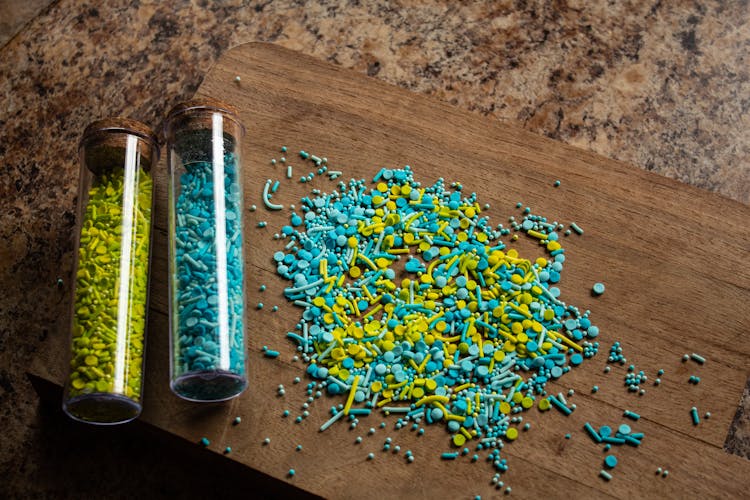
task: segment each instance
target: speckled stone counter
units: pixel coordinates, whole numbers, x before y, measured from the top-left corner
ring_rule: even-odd
[[[460,4],[450,1],[428,3],[375,1],[154,2],[125,0],[80,2],[60,0],[39,15],[0,51],[0,171],[0,238],[0,286],[0,419],[6,437],[0,450],[4,488],[13,496],[34,494],[54,496],[98,495],[113,496],[200,494],[202,486],[180,479],[168,487],[147,475],[154,466],[166,467],[165,479],[182,478],[177,469],[152,457],[129,461],[126,468],[103,451],[113,443],[88,444],[100,467],[118,476],[116,481],[90,480],[83,465],[58,475],[48,457],[66,454],[53,446],[68,446],[75,439],[56,436],[38,422],[36,398],[22,372],[49,335],[67,334],[59,321],[67,302],[66,286],[57,288],[57,278],[70,274],[77,175],[76,145],[84,125],[100,117],[119,114],[158,125],[168,107],[194,94],[205,72],[226,48],[248,41],[270,41],[497,119],[517,122],[529,130],[702,187],[746,203],[750,202],[750,145],[748,55],[750,51],[750,10],[745,2],[537,2],[527,1]],[[750,457],[749,418],[740,410],[726,447],[732,451]]]

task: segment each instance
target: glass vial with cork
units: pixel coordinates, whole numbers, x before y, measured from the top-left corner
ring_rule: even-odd
[[[153,186],[151,170],[158,160],[158,147],[154,133],[144,124],[130,119],[112,118],[94,122],[85,129],[79,147],[81,165],[78,195],[76,257],[71,316],[71,352],[69,374],[64,390],[63,409],[72,418],[89,423],[107,425],[122,423],[136,418],[141,413],[150,262],[150,245],[152,232]]]
[[[178,396],[191,401],[223,401],[238,395],[247,387],[244,330],[246,326],[243,275],[243,196],[241,166],[241,140],[245,132],[237,111],[232,105],[204,97],[179,104],[170,111],[166,121],[165,134],[168,158],[169,192],[169,279],[171,388]]]

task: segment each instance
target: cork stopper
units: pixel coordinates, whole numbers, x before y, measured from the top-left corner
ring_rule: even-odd
[[[200,97],[179,103],[172,108],[168,114],[167,121],[169,121],[175,116],[193,110],[205,110],[220,111],[230,115],[236,120],[239,121],[239,109],[232,105],[223,101],[209,97]]]
[[[201,97],[179,103],[170,110],[165,121],[164,134],[164,140],[170,150],[176,152],[181,158],[184,163],[203,161],[211,161],[213,150],[212,144],[214,129],[213,115],[218,112],[226,119],[222,132],[224,151],[234,151],[245,132],[244,127],[240,121],[238,108],[220,100],[209,97]]]
[[[82,135],[79,145],[86,167],[96,174],[115,168],[120,168],[124,167],[128,135],[139,137],[139,159],[141,168],[147,171],[151,169],[152,163],[158,160],[159,150],[157,138],[153,130],[142,122],[126,118],[113,117],[95,121],[88,125]]]
[[[213,127],[212,120],[212,116],[213,112],[219,112],[237,125],[239,130],[237,135],[243,136],[245,132],[244,127],[240,121],[238,108],[230,104],[220,100],[209,97],[200,97],[179,103],[170,110],[165,121],[165,126],[164,135],[168,138],[173,133],[178,131],[193,130],[209,130]],[[230,132],[225,130],[225,134]],[[234,139],[239,139],[239,137],[234,137]]]

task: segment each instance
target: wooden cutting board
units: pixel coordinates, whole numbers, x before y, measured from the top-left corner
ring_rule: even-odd
[[[320,176],[311,185],[298,182],[299,176],[310,171],[295,153],[301,149],[328,157],[332,169],[344,171],[344,178],[371,178],[382,167],[413,166],[416,180],[431,184],[439,177],[463,183],[465,192],[476,192],[495,225],[518,213],[516,201],[533,207],[534,212],[583,226],[585,235],[565,238],[567,261],[560,286],[563,300],[589,310],[601,330],[599,355],[547,387],[554,393],[574,388],[577,410],[567,418],[558,412],[527,411],[523,418],[533,426],[502,452],[511,469],[501,478],[519,497],[606,496],[625,497],[744,496],[750,487],[750,463],[721,449],[748,375],[750,279],[750,208],[719,196],[502,124],[273,45],[249,44],[230,49],[207,75],[197,95],[215,97],[238,105],[248,132],[243,143],[246,205],[256,204],[260,209],[246,213],[245,225],[250,389],[238,399],[222,405],[188,405],[171,394],[168,384],[168,350],[165,167],[158,174],[144,422],[194,443],[204,436],[211,440],[210,451],[220,454],[227,445],[233,449],[229,459],[321,496],[340,498],[463,498],[501,494],[489,483],[494,472],[486,462],[469,463],[468,457],[451,462],[440,460],[440,453],[449,450],[449,436],[442,426],[428,426],[422,438],[408,430],[394,431],[395,418],[372,414],[355,431],[340,423],[323,434],[317,431],[335,400],[326,398],[312,406],[309,418],[299,425],[280,416],[285,409],[297,416],[305,399],[304,364],[292,361],[295,346],[285,339],[302,312],[285,302],[271,255],[284,245],[271,237],[289,218],[288,206],[315,188],[330,192],[336,183]],[[620,460],[609,483],[598,477],[604,454],[582,430],[583,423],[618,425],[626,408],[643,415],[632,427],[646,436],[640,448],[620,447],[612,450]],[[609,346],[618,339],[628,360],[653,378],[658,369],[666,370],[659,388],[647,383],[644,397],[627,392],[623,384],[625,368],[615,364],[609,374],[603,373]],[[67,346],[67,332],[59,333],[32,371],[58,384],[63,381]],[[274,200],[288,207],[280,213],[263,210],[260,193],[268,178],[282,181]],[[285,166],[269,164],[283,144],[290,148],[286,156],[295,168],[294,179],[285,179]],[[689,411],[692,406],[713,416],[693,427]],[[684,353],[698,352],[708,359],[704,366],[680,360]],[[380,451],[387,435],[402,447],[399,455]],[[592,283],[606,282],[607,292],[596,299],[590,295]],[[282,352],[277,361],[262,358],[263,344]],[[416,461],[407,465],[402,452],[411,449]],[[671,471],[667,479],[655,475],[657,466]],[[698,386],[686,382],[693,373],[702,379]],[[277,396],[277,385],[285,384],[286,396]],[[525,255],[538,250],[529,245],[521,248]],[[241,425],[232,426],[235,415],[242,417]],[[269,222],[266,229],[256,227],[260,220]],[[291,383],[297,375],[304,379],[301,385]],[[291,479],[286,474],[291,467],[298,473]]]

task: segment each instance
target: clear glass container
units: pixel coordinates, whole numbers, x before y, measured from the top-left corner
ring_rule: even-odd
[[[145,124],[128,119],[112,118],[91,123],[84,132],[79,147],[81,165],[78,197],[75,277],[71,309],[71,353],[69,374],[64,391],[63,410],[75,420],[102,425],[123,423],[136,418],[141,412],[146,337],[153,199],[151,168],[158,160],[158,146],[154,134]]]
[[[245,307],[243,277],[243,197],[240,152],[244,130],[235,107],[213,99],[197,99],[176,105],[166,119],[165,134],[168,156],[169,182],[169,252],[171,388],[178,396],[191,401],[223,401],[238,395],[247,387],[244,331],[245,325]]]

